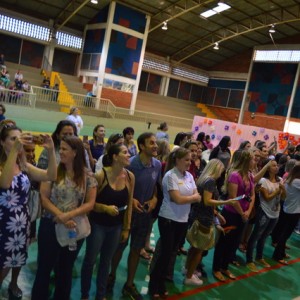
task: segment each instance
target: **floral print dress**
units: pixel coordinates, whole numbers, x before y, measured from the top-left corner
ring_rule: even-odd
[[[9,189],[4,189],[0,188],[0,269],[5,268],[20,267],[25,265],[27,257],[27,251],[29,243],[30,221],[27,202],[30,189],[30,182],[26,172],[20,172],[19,174],[14,176],[12,183]]]

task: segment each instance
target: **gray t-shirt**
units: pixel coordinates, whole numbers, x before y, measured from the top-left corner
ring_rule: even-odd
[[[279,217],[280,209],[280,195],[277,195],[272,199],[268,201],[264,199],[262,193],[259,194],[260,198],[260,204],[262,209],[268,217],[272,219],[277,218]],[[264,189],[270,194],[272,193],[279,188],[279,182],[272,183],[270,180],[266,178],[262,178],[259,182]]]
[[[295,214],[300,213],[300,179],[297,178],[293,180],[291,184],[285,184],[286,192],[287,195],[285,200],[284,203],[283,209],[285,213],[291,214]]]

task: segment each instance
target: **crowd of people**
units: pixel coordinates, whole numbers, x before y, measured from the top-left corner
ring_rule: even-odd
[[[4,54],[1,54],[0,56],[0,100],[2,101],[6,100],[4,101],[11,103],[16,103],[18,99],[22,97],[24,92],[26,92],[24,93],[30,92],[30,85],[28,81],[29,80],[24,79],[24,77],[20,69],[17,70],[14,76],[14,78],[11,78],[9,71],[6,65],[5,64],[5,59]],[[1,91],[1,90],[5,90],[7,89],[11,91],[9,92],[6,97],[6,93],[2,92]],[[5,98],[8,96],[8,99]]]
[[[288,146],[283,153],[277,152],[275,141],[269,146],[263,141],[256,141],[253,145],[248,141],[243,142],[234,152],[231,148],[231,136],[224,136],[216,146],[212,145],[209,135],[201,132],[194,138],[192,133],[178,132],[172,146],[169,141],[168,126],[165,122],[160,125],[157,133],[143,132],[134,142],[134,128],[126,127],[122,132],[112,134],[105,142],[105,126],[101,124],[95,125],[91,140],[77,137],[83,124],[76,108],[72,108],[68,117],[58,123],[52,135],[42,134],[36,138],[31,134],[25,133],[11,120],[1,120],[0,128],[0,286],[11,268],[11,279],[8,289],[9,299],[22,299],[22,291],[18,285],[18,277],[22,266],[26,264],[28,249],[36,228],[31,223],[28,201],[32,183],[39,183],[40,201],[43,209],[39,224],[37,240],[38,244],[37,270],[32,289],[32,299],[49,299],[51,295],[50,281],[51,271],[55,273],[53,300],[69,299],[72,285],[72,270],[80,249],[85,245],[84,257],[81,269],[81,300],[91,297],[92,274],[98,259],[95,300],[104,300],[113,289],[118,276],[118,267],[125,249],[129,245],[129,253],[127,259],[127,277],[122,290],[124,297],[138,300],[143,298],[134,282],[140,259],[148,259],[152,256],[148,292],[152,299],[166,299],[169,295],[165,281],[173,279],[176,258],[178,253],[186,253],[186,263],[182,270],[184,277],[183,283],[188,286],[202,286],[201,263],[208,251],[214,247],[212,273],[217,281],[235,280],[236,276],[230,269],[230,263],[238,264],[236,253],[240,249],[245,255],[245,264],[251,272],[258,272],[258,265],[268,269],[272,260],[285,265],[289,256],[286,252],[286,243],[299,222],[300,214],[300,147]],[[153,224],[157,219],[159,236],[155,249],[151,247],[149,240]],[[267,238],[271,235],[274,248],[273,258],[264,256],[264,248]],[[32,153],[36,144],[44,147],[36,165]],[[86,235],[79,235],[84,227],[87,231]],[[183,249],[186,244],[190,246],[188,250]],[[67,235],[63,241],[63,231]]]

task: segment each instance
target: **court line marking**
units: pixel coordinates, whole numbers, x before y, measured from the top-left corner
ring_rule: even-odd
[[[230,283],[245,279],[251,277],[264,273],[265,273],[271,270],[280,269],[280,268],[300,262],[300,258],[296,258],[298,259],[289,260],[287,265],[284,265],[279,263],[268,268],[265,268],[261,269],[257,272],[249,272],[249,273],[237,276],[236,280],[232,280],[228,279],[226,281],[222,282],[215,282],[207,285],[183,292],[179,294],[171,295],[168,298],[168,300],[176,300],[180,299],[197,294],[201,292],[209,290],[213,288],[229,284]]]

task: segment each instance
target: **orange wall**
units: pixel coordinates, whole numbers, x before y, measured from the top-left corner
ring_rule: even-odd
[[[251,118],[251,112],[247,111],[244,113],[244,117],[243,124],[248,125],[267,128],[280,131],[283,131],[285,121],[285,117],[268,115],[261,113],[256,113],[254,118]],[[227,121],[236,122],[238,121],[240,110],[236,109],[232,109],[219,107],[209,106],[209,107],[216,115],[218,119]]]

